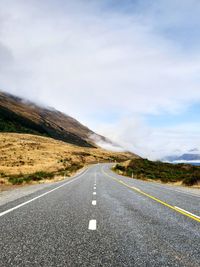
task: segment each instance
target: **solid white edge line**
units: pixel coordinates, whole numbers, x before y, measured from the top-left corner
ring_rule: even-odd
[[[174,206],[175,208],[189,214],[199,219],[200,219],[200,216],[198,216],[194,214],[183,209],[176,206]]]
[[[7,210],[0,213],[0,217],[1,217],[11,212],[32,202],[46,195],[51,193],[56,190],[60,189],[62,187],[75,181],[82,177],[88,170],[85,171],[80,175],[69,181],[68,181],[65,183],[55,188],[40,195],[27,201],[12,208]]]
[[[175,209],[182,211],[190,215],[199,219],[200,219],[200,216],[194,214],[190,212],[188,212],[188,211],[178,207],[179,206],[174,206]],[[164,188],[172,191],[176,191],[184,194],[188,194],[187,193],[177,190],[175,190],[168,188]],[[141,190],[133,186],[132,187],[132,188],[140,192],[141,192]],[[163,188],[159,185],[155,185],[157,186],[161,188]],[[106,169],[102,168],[104,172],[106,171],[104,170]],[[123,181],[120,180],[120,182],[124,183],[123,182]],[[191,193],[190,195],[192,195]],[[197,197],[199,197],[198,195]]]
[[[91,230],[96,230],[96,224],[97,226],[96,220],[92,219],[94,220],[90,220],[89,223],[88,229]]]
[[[96,195],[96,192],[93,192],[93,195]]]
[[[92,203],[93,206],[97,205],[96,204],[96,200],[93,200]]]
[[[183,190],[179,190],[175,188],[170,188],[167,186],[168,187],[161,185],[163,184],[154,183],[156,182],[151,182],[151,183],[150,185],[158,188],[162,190],[165,189],[163,190],[168,190],[173,192],[177,192],[182,194],[184,195],[188,195],[193,197],[197,197],[200,198],[200,195],[194,194],[196,193],[181,191]]]

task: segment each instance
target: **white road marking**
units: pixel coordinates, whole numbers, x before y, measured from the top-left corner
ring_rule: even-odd
[[[94,220],[90,220],[89,223],[88,229],[91,230],[96,230],[96,224],[97,224],[96,220],[92,219]]]
[[[93,200],[92,203],[93,206],[96,206],[96,200]]]
[[[94,190],[96,190],[96,186],[94,186]]]
[[[140,192],[142,191],[138,188],[130,185],[129,187],[130,187],[135,190],[139,192]],[[125,183],[121,180],[118,180],[121,181],[119,182],[125,185],[128,185]]]
[[[96,195],[96,192],[93,192],[93,195]]]
[[[198,194],[191,192],[186,192],[172,187],[172,188],[167,187],[169,186],[163,186],[155,182],[148,182],[149,183],[148,186],[154,187],[153,188],[154,190],[156,186],[157,187],[162,190],[169,190],[173,192],[176,191],[174,192],[182,193],[182,194],[191,196],[200,198],[200,195],[196,195]],[[104,167],[103,170],[105,172],[106,172]],[[147,185],[147,181],[146,183],[145,181],[146,185]],[[141,191],[140,188],[139,190]],[[141,185],[142,187],[142,184]]]
[[[166,189],[172,191],[173,191],[184,194],[185,195],[187,195],[200,198],[200,195],[198,195],[194,193],[186,192],[181,190],[168,188],[169,187],[164,187],[165,190]],[[162,189],[164,188],[162,187],[160,187]],[[158,187],[160,186],[156,186]]]
[[[133,189],[139,192],[141,192],[141,190],[140,189],[133,186],[132,187]]]
[[[189,214],[199,219],[200,219],[200,216],[198,216],[194,214],[183,209],[176,206],[174,206],[175,208]]]
[[[40,198],[41,198],[46,195],[52,193],[52,192],[61,188],[68,184],[69,184],[77,180],[83,176],[88,170],[87,171],[83,171],[85,172],[83,173],[79,176],[75,178],[74,179],[67,182],[53,189],[38,196],[27,201],[12,208],[0,213],[0,217],[1,217],[17,209],[19,209],[19,208],[24,206]]]
[[[165,189],[173,192],[176,191],[174,192],[182,193],[182,194],[191,196],[200,198],[200,195],[198,195],[192,192],[187,192],[174,188],[169,188],[169,186],[162,186],[157,184],[153,182],[150,182],[153,184],[148,184],[152,187],[157,187],[162,190],[164,189],[165,191]]]

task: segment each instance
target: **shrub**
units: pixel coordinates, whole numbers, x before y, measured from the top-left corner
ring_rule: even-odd
[[[199,181],[200,183],[200,174],[192,174],[191,176],[187,177],[183,180],[183,184],[190,186],[197,184],[198,184]]]
[[[156,180],[154,179],[158,179],[164,182],[174,182],[181,181],[186,185],[192,185],[197,184],[200,180],[200,167],[183,164],[173,164],[165,163],[157,161],[156,162],[150,161],[146,159],[135,159],[130,162],[128,166],[125,167],[123,164],[117,164],[113,170],[120,171],[125,175],[131,177],[133,174],[135,178],[141,179],[146,178]]]
[[[39,171],[41,172],[36,172],[32,174],[28,174],[22,175],[24,174],[10,176],[8,180],[11,183],[15,185],[15,184],[30,183],[32,181],[39,181],[45,179],[50,179],[54,177],[54,173],[45,172],[43,171]]]

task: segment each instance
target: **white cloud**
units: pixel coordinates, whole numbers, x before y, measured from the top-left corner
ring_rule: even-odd
[[[142,119],[126,119],[121,121],[116,124],[108,125],[99,128],[99,133],[107,135],[111,139],[126,149],[126,150],[133,151],[140,156],[154,160],[157,160],[169,155],[180,155],[187,152],[191,150],[196,150],[200,151],[200,124],[194,123],[182,124],[172,127],[166,127],[154,128],[146,125]]]
[[[200,67],[200,54],[198,50],[188,55],[174,41],[167,39],[160,32],[155,30],[155,20],[151,17],[157,12],[154,6],[146,14],[146,20],[142,15],[121,13],[116,11],[102,11],[96,1],[44,1],[29,1],[21,0],[7,1],[0,2],[0,87],[5,90],[47,104],[78,118],[93,128],[96,123],[92,114],[98,113],[100,109],[108,113],[115,112],[123,117],[130,116],[128,127],[125,118],[117,123],[119,131],[115,130],[115,134],[119,134],[118,139],[130,146],[134,142],[133,150],[148,155],[152,155],[152,147],[140,145],[145,137],[149,143],[155,144],[154,149],[159,149],[155,142],[150,141],[156,138],[154,133],[138,119],[141,115],[150,114],[157,114],[164,112],[176,113],[184,109],[194,101],[200,101],[199,79]],[[161,15],[163,10],[167,10],[164,17],[159,16],[156,24],[168,25],[166,16],[173,8],[173,1],[169,1],[167,7],[160,0]],[[159,146],[163,146],[171,138],[170,134],[162,136],[163,129],[156,137],[159,141]],[[180,13],[173,15],[170,25],[180,20]],[[183,14],[188,13],[185,5]],[[139,120],[138,122],[132,122],[132,120]],[[121,130],[126,126],[127,130]]]
[[[104,140],[99,136],[95,134],[93,134],[89,137],[101,148],[103,148],[109,151],[120,152],[126,151],[127,150],[123,147],[119,147],[121,146],[117,143],[114,143],[112,139],[108,140],[109,139],[105,140]]]

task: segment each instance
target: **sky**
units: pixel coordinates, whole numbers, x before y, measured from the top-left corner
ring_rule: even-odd
[[[200,41],[200,0],[194,0],[88,0],[0,0],[0,89],[21,96],[45,106],[51,106],[74,117],[95,131],[108,137],[125,148],[150,159],[160,159],[168,155],[174,155],[184,153],[195,148],[200,149]]]

